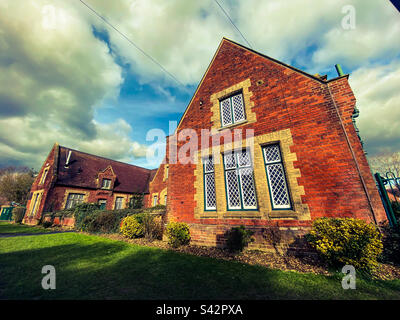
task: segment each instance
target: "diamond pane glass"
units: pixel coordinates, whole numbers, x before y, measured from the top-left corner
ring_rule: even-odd
[[[235,154],[231,153],[226,153],[228,154],[224,154],[224,160],[225,168],[227,169],[236,168],[236,163]]]
[[[239,94],[232,97],[232,105],[234,122],[237,122],[245,120],[245,114],[243,101],[242,94]]]
[[[242,168],[244,169],[240,169],[240,177],[242,192],[243,201],[243,205],[245,209],[252,209],[257,208],[256,194],[254,185],[253,174],[253,169],[251,168]]]
[[[273,207],[278,208],[286,209],[291,207],[284,172],[282,164],[278,163],[279,164],[275,164],[267,165],[267,172],[271,191]]]
[[[206,158],[208,159],[204,159],[204,166],[205,172],[214,172],[214,164],[212,158]]]
[[[215,182],[214,173],[210,173],[205,175],[205,201],[206,209],[209,210],[215,210],[216,208],[216,199],[215,186]]]
[[[237,171],[235,170],[231,170],[226,172],[227,193],[228,195],[228,208],[231,209],[240,209],[241,207],[240,193],[239,188]]]
[[[240,153],[240,151],[237,153],[238,161],[239,166],[242,167],[251,166],[251,162],[250,153],[248,150],[242,150]]]
[[[220,102],[221,108],[221,116],[222,126],[226,126],[227,125],[232,124],[232,117],[231,102],[229,98]]]
[[[67,209],[72,208],[76,205],[82,203],[84,195],[82,194],[76,194],[72,193],[68,195],[66,206]]]
[[[276,144],[274,145],[267,146],[263,148],[264,152],[265,163],[267,163],[280,162],[281,160],[279,148],[279,145]]]

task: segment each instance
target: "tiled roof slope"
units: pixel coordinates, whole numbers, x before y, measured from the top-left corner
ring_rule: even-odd
[[[99,172],[103,171],[109,166],[111,166],[117,178],[113,190],[116,192],[139,193],[148,193],[148,185],[151,178],[154,174],[152,170],[132,165],[109,159],[60,146],[59,151],[57,169],[57,180],[56,184],[61,185],[88,188],[97,189],[96,181]],[[68,167],[65,167],[66,162],[69,151],[71,151]]]

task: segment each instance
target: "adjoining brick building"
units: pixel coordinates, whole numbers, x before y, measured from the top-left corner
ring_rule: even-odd
[[[312,75],[257,52],[224,38],[221,42],[195,93],[185,111],[174,134],[167,138],[166,156],[158,170],[150,170],[95,156],[55,145],[46,160],[33,186],[25,220],[29,223],[38,222],[43,212],[61,210],[77,202],[106,202],[106,209],[126,206],[132,194],[143,194],[145,207],[167,204],[167,221],[179,221],[189,224],[193,244],[223,246],[226,232],[234,226],[244,225],[255,232],[256,241],[250,245],[254,248],[267,249],[287,246],[309,230],[313,220],[319,217],[354,217],[378,224],[387,220],[385,212],[354,124],[354,118],[357,114],[356,101],[348,82],[348,74],[328,80],[326,76]],[[184,163],[176,156],[183,148],[189,155],[190,163]],[[197,148],[185,150],[189,141]],[[245,135],[250,130],[253,136]]]
[[[167,138],[167,155],[172,158],[170,150],[178,150],[193,138],[184,131],[188,129],[201,138],[203,129],[211,130],[207,138],[210,147],[203,148],[199,138],[195,142],[198,149],[192,156],[193,163],[184,164],[166,159],[159,169],[149,188],[151,193],[147,205],[167,200],[167,220],[186,222],[191,230],[192,242],[203,245],[223,245],[225,232],[234,226],[243,225],[254,230],[256,240],[251,246],[268,250],[274,245],[286,245],[309,229],[313,220],[319,217],[350,217],[359,218],[377,224],[386,220],[385,212],[353,121],[356,101],[348,82],[348,74],[328,80],[326,76],[312,75],[264,55],[224,38],[221,43],[178,125],[174,135]],[[241,129],[243,134],[246,129],[254,129],[254,138],[252,143],[245,138],[238,145],[233,143],[237,129]],[[219,146],[212,145],[212,139],[220,139]]]
[[[44,212],[52,212],[70,208],[81,202],[98,203],[106,210],[122,209],[127,208],[131,199],[135,195],[140,195],[144,197],[143,201],[147,203],[149,182],[157,170],[151,170],[67,148],[55,144],[50,152],[32,186],[27,206],[24,222],[30,224],[38,224]]]

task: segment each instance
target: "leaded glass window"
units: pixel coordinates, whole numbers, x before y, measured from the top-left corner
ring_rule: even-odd
[[[110,189],[111,184],[111,180],[109,179],[103,179],[102,182],[102,189]]]
[[[212,156],[208,158],[204,159],[203,158],[204,176],[204,190],[205,206],[205,210],[216,210],[216,202],[215,179],[214,164]]]
[[[244,121],[246,119],[245,112],[244,102],[242,93],[239,93],[224,99],[220,101],[221,123],[222,127]]]
[[[34,199],[34,203],[32,208],[31,215],[34,215],[37,208],[37,202],[39,194],[40,193],[36,193]]]
[[[263,147],[263,153],[268,183],[271,197],[272,209],[291,209],[291,202],[287,184],[286,180],[286,176],[281,154],[279,144],[274,144]]]
[[[84,194],[73,193],[69,193],[68,196],[66,206],[65,208],[68,209],[72,208],[79,204],[83,202],[83,200]]]
[[[227,200],[228,210],[253,210],[257,209],[257,202],[253,171],[253,166],[249,150],[242,150],[237,152],[229,153],[224,154],[224,164]]]
[[[122,209],[123,203],[123,199],[125,198],[121,197],[116,197],[115,206],[115,210],[117,210]]]

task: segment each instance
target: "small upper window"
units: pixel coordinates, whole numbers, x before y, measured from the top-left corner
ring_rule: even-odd
[[[46,178],[49,170],[49,168],[48,168],[44,169],[44,170],[42,174],[41,181],[40,179],[40,184],[44,184]]]
[[[242,122],[246,119],[244,102],[242,93],[238,93],[220,101],[220,105],[221,123],[222,127],[230,125],[237,123]]]
[[[111,184],[111,180],[109,179],[104,179],[102,180],[102,184],[101,188],[104,189],[110,189]]]

